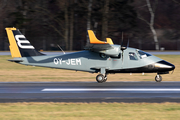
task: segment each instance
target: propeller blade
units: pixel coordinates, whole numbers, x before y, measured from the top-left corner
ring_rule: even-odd
[[[128,47],[127,46],[123,46],[123,31],[122,34],[122,40],[120,49],[123,51],[124,50]]]
[[[121,43],[121,47],[123,44],[123,31],[122,33],[122,38],[121,41],[122,39]]]
[[[121,45],[121,49],[122,51],[127,49],[128,46],[129,48],[129,40],[128,38],[128,42],[126,46]]]
[[[127,47],[129,47],[129,37],[128,40]]]

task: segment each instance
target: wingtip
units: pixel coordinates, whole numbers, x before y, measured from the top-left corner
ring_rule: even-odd
[[[93,31],[92,30],[88,30],[89,39],[91,44],[107,44],[107,42],[104,42],[97,39]]]
[[[114,44],[111,38],[106,38],[108,44],[109,43],[111,45],[113,45]]]

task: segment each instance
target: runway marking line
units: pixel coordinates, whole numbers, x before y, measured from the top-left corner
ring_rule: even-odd
[[[67,89],[69,88],[65,89],[67,88],[46,88],[41,90],[42,91],[46,91],[53,92],[57,91],[62,92],[66,91],[70,92],[71,90],[71,92],[86,91],[154,91],[152,92],[158,91],[156,92],[160,91],[158,92],[163,91],[171,92],[173,91],[180,92],[180,89],[169,89],[163,88],[165,89],[161,88],[123,88],[125,89],[121,88],[123,89],[119,88],[73,88]]]

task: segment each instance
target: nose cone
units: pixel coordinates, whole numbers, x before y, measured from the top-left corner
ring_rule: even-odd
[[[175,66],[172,64],[168,62],[163,60],[164,61],[162,61],[155,63],[155,68],[157,68],[162,71],[170,71],[175,69]]]

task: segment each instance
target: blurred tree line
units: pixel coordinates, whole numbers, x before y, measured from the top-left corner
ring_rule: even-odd
[[[116,44],[121,44],[122,38],[123,38],[125,45],[128,40],[130,41],[130,47],[149,50],[157,50],[165,48],[167,50],[180,50],[180,23],[179,25],[180,17],[180,0],[0,0],[0,50],[9,50],[8,45],[7,36],[4,27],[14,27],[18,28],[35,47],[39,50],[58,50],[60,49],[56,46],[59,45],[65,50],[82,50],[89,39],[87,35],[87,30],[90,29],[94,31],[98,39],[103,40],[108,37],[112,38],[113,42]]]

